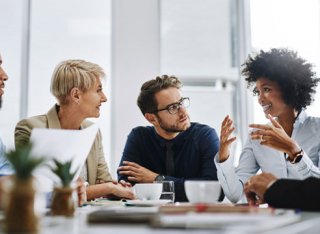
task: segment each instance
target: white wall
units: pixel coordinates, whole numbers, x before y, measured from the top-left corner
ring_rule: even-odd
[[[113,16],[112,21],[112,69],[112,97],[111,101],[112,105],[111,109],[112,115],[112,135],[111,139],[112,149],[112,156],[111,160],[116,164],[112,165],[111,171],[115,173],[120,160],[127,136],[132,128],[141,125],[147,124],[136,103],[141,85],[146,81],[160,74],[160,55],[159,4],[159,0],[114,0],[112,12]]]
[[[23,7],[22,0],[16,0],[12,1],[0,0],[0,53],[2,54],[3,62],[3,66],[9,77],[9,79],[6,83],[3,99],[3,106],[0,112],[0,135],[3,141],[7,146],[8,149],[14,145],[13,141],[14,137],[13,138],[14,127],[19,118],[20,104],[20,81],[21,83],[20,74],[21,68],[20,64],[21,60],[22,30]]]

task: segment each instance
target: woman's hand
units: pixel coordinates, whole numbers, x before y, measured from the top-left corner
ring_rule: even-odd
[[[287,153],[290,158],[292,158],[298,153],[302,150],[301,149],[297,143],[289,136],[287,134],[280,124],[269,114],[268,118],[271,122],[271,124],[267,124],[263,125],[259,124],[250,124],[249,127],[257,129],[259,129],[251,132],[251,139],[256,140],[260,140],[260,144],[263,145],[267,146],[280,151]]]
[[[233,122],[229,116],[226,116],[223,121],[221,125],[220,143],[219,158],[219,162],[222,162],[228,159],[230,152],[230,144],[236,140],[236,137],[230,137],[234,130]]]
[[[135,196],[131,186],[124,185],[121,183],[113,183],[113,187],[112,192],[113,195],[120,198],[131,199],[135,199]]]
[[[76,189],[78,197],[78,206],[82,206],[86,201],[87,203],[86,188],[85,184],[83,180],[83,179],[79,177],[76,182]]]

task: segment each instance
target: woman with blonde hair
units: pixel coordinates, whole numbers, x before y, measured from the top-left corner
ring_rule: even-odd
[[[46,114],[32,117],[22,120],[16,125],[15,134],[15,146],[29,142],[31,132],[33,128],[71,129],[76,130],[85,128],[93,124],[85,118],[98,118],[100,115],[100,107],[107,99],[102,89],[101,79],[104,79],[105,74],[102,68],[96,64],[82,60],[67,60],[62,62],[56,67],[51,80],[51,93],[56,97],[58,104],[54,105]],[[130,199],[135,198],[131,188],[127,183],[123,182],[118,183],[113,181],[108,169],[104,156],[101,133],[99,131],[95,139],[84,166],[81,172],[81,176],[88,186],[86,189],[88,201],[97,197],[108,196]]]

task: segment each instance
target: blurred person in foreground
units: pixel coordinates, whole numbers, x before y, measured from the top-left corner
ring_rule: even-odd
[[[0,139],[0,176],[4,176],[13,174],[13,170],[10,163],[9,162],[5,156],[6,148],[1,139],[1,136]],[[5,83],[8,79],[8,76],[4,69],[2,65],[3,62],[2,57],[0,52],[0,109],[2,106],[2,98],[4,93]]]
[[[93,117],[97,119],[100,115],[100,107],[107,99],[102,89],[101,81],[105,75],[104,71],[99,65],[82,60],[66,60],[57,65],[54,71],[51,81],[51,92],[56,98],[58,103],[56,104],[45,114],[24,119],[17,123],[15,131],[15,142],[16,146],[28,142],[33,128],[66,129],[79,130],[88,127],[93,123],[85,119]],[[102,144],[102,137],[99,130],[80,175],[86,185],[86,193],[88,201],[99,197],[120,198],[133,199],[134,197],[131,185],[123,181],[117,182],[113,180],[106,164]]]
[[[320,194],[320,179],[312,177],[303,180],[285,179],[279,179],[270,173],[261,173],[250,178],[245,185],[244,189],[249,205],[256,206],[265,203],[274,208],[280,208],[297,209],[305,211],[320,211],[320,204],[319,200]]]
[[[219,180],[227,197],[233,202],[238,202],[244,195],[243,188],[250,177],[256,174],[259,170],[273,174],[277,177],[301,180],[311,176],[320,177],[319,163],[320,149],[320,118],[308,116],[304,109],[312,103],[312,96],[319,81],[312,69],[312,65],[292,51],[285,49],[272,49],[266,52],[261,50],[257,55],[249,57],[245,63],[242,72],[249,86],[254,86],[253,94],[258,96],[258,101],[266,117],[270,122],[264,125],[252,124],[248,127],[253,128],[247,141],[241,153],[238,168],[233,167],[233,158],[230,154],[230,145],[237,139],[231,135],[235,128],[231,119],[227,116],[222,123],[220,141],[220,150],[215,159]]]

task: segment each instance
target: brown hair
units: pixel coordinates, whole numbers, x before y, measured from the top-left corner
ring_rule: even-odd
[[[154,79],[148,81],[143,84],[140,90],[140,93],[137,100],[137,104],[139,107],[143,115],[146,113],[153,113],[157,108],[158,103],[157,103],[155,98],[155,94],[162,90],[172,87],[179,89],[183,86],[179,79],[174,76],[162,75],[160,78],[159,76]]]

